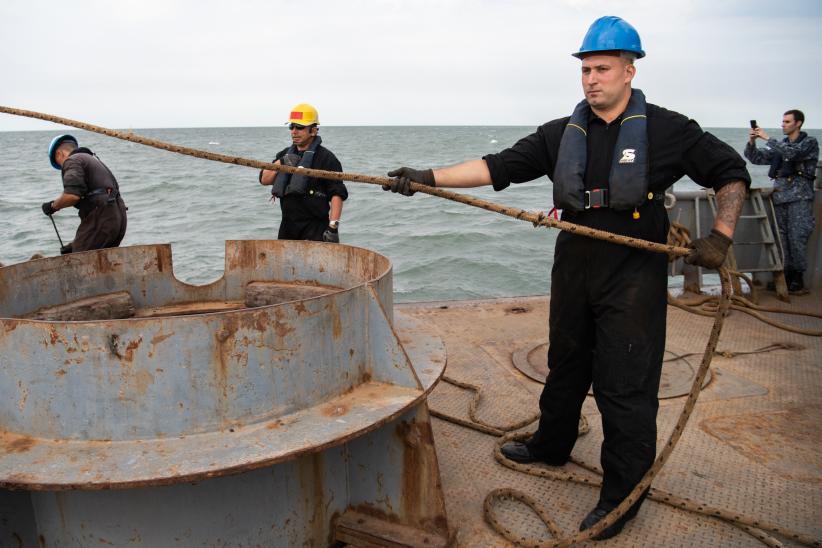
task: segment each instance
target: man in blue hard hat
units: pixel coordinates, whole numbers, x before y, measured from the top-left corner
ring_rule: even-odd
[[[61,170],[63,191],[59,197],[54,200],[42,203],[42,212],[49,217],[61,209],[73,206],[78,209],[78,214],[81,220],[73,241],[61,248],[62,254],[119,246],[125,235],[127,223],[126,207],[120,194],[119,186],[112,172],[88,148],[79,147],[77,139],[71,135],[66,134],[55,137],[50,144],[48,151],[49,162],[56,169]]]
[[[422,170],[403,167],[388,173],[396,178],[387,189],[410,196],[410,181],[437,187],[473,187],[492,184],[497,191],[547,175],[553,183],[554,206],[562,210],[563,221],[665,244],[669,226],[663,198],[665,190],[685,175],[716,192],[718,210],[712,233],[694,241],[686,262],[715,269],[724,262],[750,181],[744,161],[733,149],[681,114],[645,102],[645,94],[631,86],[637,70],[634,61],[645,56],[637,30],[619,17],[602,17],[592,24],[575,56],[581,60],[581,82],[585,97],[569,116],[546,123],[508,149],[450,167]],[[580,530],[591,528],[624,500],[650,467],[655,459],[658,395],[666,331],[667,256],[564,232],[557,236],[552,274],[549,327],[548,376],[539,402],[541,416],[538,429],[526,443],[510,442],[501,447],[506,458],[523,463],[540,461],[558,467],[567,462],[576,440],[581,408],[590,386],[601,414],[604,437],[601,450],[603,482],[597,506],[581,521]],[[642,498],[622,518],[594,538],[603,539],[617,535],[639,509]]]

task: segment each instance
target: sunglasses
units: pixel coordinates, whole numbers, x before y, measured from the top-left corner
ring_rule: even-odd
[[[292,123],[288,126],[289,130],[294,130],[296,129],[301,131],[306,129],[310,126],[306,126],[294,123]]]

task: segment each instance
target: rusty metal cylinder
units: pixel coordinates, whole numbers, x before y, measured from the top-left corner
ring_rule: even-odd
[[[110,542],[116,544],[326,545],[337,537],[361,534],[337,525],[353,513],[365,512],[379,523],[399,524],[435,541],[448,536],[425,397],[444,371],[445,351],[440,339],[409,319],[393,317],[391,265],[388,259],[370,251],[341,245],[279,241],[227,241],[225,274],[203,287],[186,284],[174,278],[170,245],[155,245],[110,249],[36,260],[0,268],[0,531],[0,545],[10,540],[65,545]]]

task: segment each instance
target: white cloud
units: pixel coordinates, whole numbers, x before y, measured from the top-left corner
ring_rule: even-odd
[[[743,126],[749,118],[776,120],[786,108],[804,108],[810,126],[819,127],[822,116],[818,94],[822,79],[815,67],[822,54],[818,31],[822,17],[822,3],[810,1],[781,2],[777,7],[760,0],[718,2],[585,1],[383,1],[242,2],[186,1],[55,2],[6,0],[0,6],[0,104],[41,111],[114,127],[246,126],[280,124],[291,105],[304,100],[317,104],[325,124],[349,125],[440,124],[534,125],[569,112],[579,99],[578,62],[568,55],[578,47],[589,24],[603,14],[621,15],[639,29],[648,56],[639,62],[638,83],[650,100],[694,117],[705,126]],[[0,115],[0,130],[52,128],[50,124]]]

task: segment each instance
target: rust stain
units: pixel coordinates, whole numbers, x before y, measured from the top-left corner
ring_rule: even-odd
[[[171,266],[170,248],[163,246],[156,246],[156,268],[158,272],[164,272],[166,268]]]
[[[433,433],[429,422],[413,421],[401,421],[398,425],[396,431],[404,445],[402,477],[402,490],[401,511],[406,520],[423,529],[448,537],[448,527],[437,459],[434,444]]]
[[[29,451],[37,443],[36,439],[26,436],[17,437],[11,441],[4,444],[6,451],[10,453],[21,453]]]
[[[142,337],[139,337],[138,339],[130,341],[127,345],[125,351],[124,359],[128,362],[133,362],[135,352],[142,342]]]
[[[173,336],[174,335],[173,331],[172,333],[163,333],[155,335],[151,340],[151,345],[156,345]]]
[[[276,331],[277,336],[283,338],[296,330],[288,324],[275,319],[274,327],[275,333]]]
[[[349,409],[347,405],[343,404],[337,405],[333,404],[322,407],[321,409],[321,413],[326,416],[331,417],[336,417],[344,415],[348,413]]]
[[[96,262],[96,273],[105,274],[117,272],[120,266],[120,263],[110,261],[107,252],[99,252],[94,255]]]
[[[229,259],[228,269],[233,270],[237,269],[248,270],[252,270],[256,267],[257,261],[257,255],[255,242],[251,241],[238,241],[234,242],[233,251]]]
[[[139,370],[134,377],[134,387],[139,395],[145,395],[150,385],[154,384],[154,379],[153,375],[149,372],[145,370]]]
[[[298,473],[301,490],[304,495],[303,502],[303,515],[310,516],[308,524],[311,529],[317,532],[324,531],[327,526],[325,497],[323,463],[323,456],[320,452],[298,460]]]
[[[391,523],[398,524],[403,522],[400,516],[392,512],[387,512],[374,506],[372,503],[364,503],[363,504],[352,506],[351,509],[356,512],[364,514],[364,515]]]
[[[58,369],[54,374],[55,376],[60,377],[64,376],[67,373],[65,369]]]
[[[336,308],[332,300],[331,308],[330,312],[332,321],[332,335],[335,340],[337,340],[341,337],[342,333],[342,328],[340,316],[339,312]]]
[[[213,361],[215,367],[214,376],[218,391],[217,416],[222,420],[224,429],[229,426],[226,422],[228,414],[230,379],[229,365],[233,354],[236,349],[235,335],[239,327],[240,319],[236,314],[231,314],[224,317],[221,329],[215,334],[216,340],[215,355]]]
[[[16,329],[19,323],[19,322],[12,320],[8,319],[2,321],[4,332],[6,334],[10,333]]]
[[[295,311],[300,315],[304,315],[309,314],[309,313],[305,306],[302,302],[298,301],[294,306]]]

